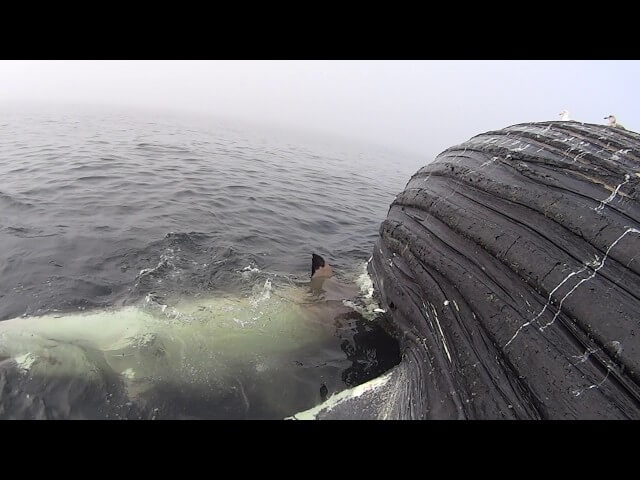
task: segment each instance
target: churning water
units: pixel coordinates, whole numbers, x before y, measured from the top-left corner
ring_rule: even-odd
[[[399,361],[397,345],[376,324],[365,266],[390,202],[420,165],[420,159],[411,160],[376,149],[297,140],[211,120],[206,122],[108,113],[14,113],[0,115],[0,418],[282,418],[315,405],[327,396],[377,376]],[[313,295],[308,286],[312,251],[321,254],[333,265],[336,276],[333,294]]]

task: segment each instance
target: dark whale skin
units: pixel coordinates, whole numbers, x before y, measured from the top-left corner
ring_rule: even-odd
[[[403,359],[387,376],[385,384],[319,411],[315,418],[466,419],[639,419],[640,409],[640,135],[628,130],[576,122],[525,123],[475,136],[463,144],[447,149],[415,174],[389,208],[368,268],[389,327],[400,343]]]

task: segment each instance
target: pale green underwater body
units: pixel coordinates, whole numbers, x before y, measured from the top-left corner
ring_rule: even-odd
[[[22,317],[0,322],[0,358],[3,368],[13,368],[12,387],[13,403],[4,395],[0,404],[0,414],[9,417],[19,389],[23,389],[25,398],[42,400],[40,407],[33,410],[51,416],[48,386],[81,381],[95,390],[108,392],[115,388],[121,404],[135,409],[136,415],[151,408],[154,389],[162,388],[202,397],[215,410],[216,402],[224,404],[230,417],[251,417],[251,398],[258,395],[262,413],[281,411],[298,408],[300,401],[308,407],[320,401],[315,386],[306,391],[306,386],[322,381],[334,391],[340,389],[339,374],[349,363],[338,347],[345,342],[339,331],[356,317],[365,321],[353,308],[370,317],[376,306],[371,299],[366,275],[360,278],[360,298],[370,299],[359,306],[343,296],[357,294],[357,288],[336,288],[337,283],[328,283],[327,294],[319,298],[310,292],[308,286],[291,285],[274,288],[268,279],[262,289],[250,295],[229,295],[179,299],[169,306],[156,303],[149,295],[141,304],[118,308],[74,313],[57,313],[34,317]],[[73,399],[67,397],[62,403],[67,415],[73,419]],[[150,409],[153,417],[161,416],[159,408]],[[26,415],[30,408],[22,407],[19,411]],[[87,387],[82,387],[80,396],[86,394]]]

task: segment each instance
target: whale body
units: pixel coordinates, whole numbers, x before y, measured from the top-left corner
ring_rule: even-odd
[[[635,132],[576,122],[525,123],[477,135],[464,143],[446,150],[416,173],[391,205],[383,224],[368,268],[389,328],[401,343],[402,357],[400,364],[379,378],[329,397],[324,403],[297,414],[292,418],[448,419],[640,419],[640,163],[640,136]]]

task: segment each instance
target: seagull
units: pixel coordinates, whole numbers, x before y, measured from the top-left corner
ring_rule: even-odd
[[[617,123],[616,118],[614,115],[610,115],[606,117],[604,117],[604,119],[609,120],[609,126],[619,128],[625,130],[625,129],[621,124]]]
[[[561,121],[570,121],[569,114],[570,113],[566,110],[564,110],[560,112]]]

